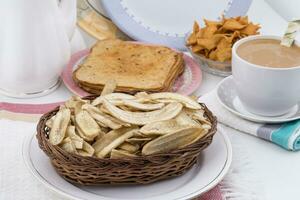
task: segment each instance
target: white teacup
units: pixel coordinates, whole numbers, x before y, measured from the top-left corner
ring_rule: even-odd
[[[274,36],[266,36],[258,35],[244,38],[235,43],[232,49],[232,72],[238,95],[242,103],[247,110],[255,114],[266,116],[277,116],[282,115],[290,111],[300,100],[300,66],[288,68],[276,68],[266,67],[250,63],[240,57],[237,53],[237,48],[242,44],[249,41],[259,39],[273,39],[280,40],[282,37]],[[296,46],[300,46],[299,42],[295,42]]]

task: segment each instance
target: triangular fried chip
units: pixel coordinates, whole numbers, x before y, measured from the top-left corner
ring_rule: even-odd
[[[217,49],[216,52],[216,56],[218,61],[222,62],[226,61],[231,60],[231,48],[225,48],[223,49]]]
[[[200,28],[199,24],[195,21],[193,25],[193,33],[195,33],[199,32]]]
[[[240,33],[243,34],[250,35],[254,35],[258,34],[258,29],[259,31],[260,27],[259,25],[254,25],[253,23],[249,23],[246,27],[240,30]]]
[[[247,26],[245,25],[244,25],[232,18],[229,18],[231,19],[226,20],[222,28],[227,30],[231,30],[233,31],[235,30],[239,30]]]

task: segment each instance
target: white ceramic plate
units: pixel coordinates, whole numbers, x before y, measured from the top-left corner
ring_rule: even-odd
[[[122,31],[135,40],[165,45],[182,50],[185,49],[184,36],[191,30],[193,22],[196,20],[202,23],[204,17],[211,20],[218,19],[223,14],[228,17],[233,16],[245,15],[250,7],[252,0],[209,0],[211,1],[203,0],[175,0],[127,0],[101,0],[103,10],[104,10],[111,19]]]
[[[287,113],[283,115],[279,116],[272,117],[262,116],[256,115],[247,111],[238,97],[233,78],[234,77],[230,76],[221,81],[217,87],[217,96],[219,101],[223,106],[225,108],[234,114],[250,121],[261,123],[268,123],[270,124],[287,122],[295,120],[300,119],[300,103],[297,105]]]
[[[232,159],[232,148],[229,140],[224,131],[218,130],[211,145],[200,155],[197,164],[185,174],[179,177],[170,179],[147,185],[131,186],[92,186],[86,187],[74,185],[66,181],[57,174],[51,164],[48,158],[43,151],[39,149],[37,140],[34,135],[26,139],[23,144],[23,158],[31,173],[42,183],[47,187],[63,196],[79,200],[118,200],[122,199],[133,200],[141,199],[146,200],[180,200],[193,198],[211,189],[221,181],[229,169]]]

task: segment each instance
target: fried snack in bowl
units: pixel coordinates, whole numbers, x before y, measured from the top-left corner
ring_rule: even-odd
[[[117,86],[112,80],[107,82],[101,96],[73,97],[62,105],[54,110],[47,113],[40,119],[37,130],[37,136],[40,148],[49,156],[53,165],[58,173],[68,181],[85,185],[118,184],[144,184],[179,175],[187,171],[195,163],[200,152],[210,144],[216,129],[216,119],[204,104],[200,104],[192,98],[175,93],[166,92],[149,94],[145,92],[141,92],[134,94],[112,93]]]
[[[186,40],[186,44],[189,50],[192,55],[202,67],[206,71],[210,72],[217,75],[226,76],[231,74],[231,52],[233,44],[240,39],[248,36],[253,35],[259,34],[258,30],[260,29],[260,26],[253,23],[249,21],[247,16],[240,16],[233,18],[227,18],[223,17],[220,21],[211,21],[204,19],[205,27],[201,28],[197,22],[194,22],[193,30]]]

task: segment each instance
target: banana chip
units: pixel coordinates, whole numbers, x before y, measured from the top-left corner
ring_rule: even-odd
[[[122,104],[119,105],[123,105],[136,109],[136,110],[147,111],[162,109],[165,105],[164,103],[148,104],[143,104],[133,100],[122,100]]]
[[[131,100],[135,99],[135,97],[131,95],[123,93],[110,93],[112,94],[103,95],[105,96],[100,96],[93,100],[95,101],[91,102],[93,103],[91,104],[95,106],[103,103],[104,98],[110,101],[113,100],[121,100],[119,99],[125,100],[123,99]]]
[[[198,121],[204,124],[211,125],[211,123],[204,115],[204,111],[202,110],[193,110],[185,109],[185,111],[189,117],[187,118],[192,119],[193,119]]]
[[[182,111],[175,119],[177,122],[178,123],[183,126],[199,126],[200,124],[196,121],[191,118],[191,116],[190,118],[186,112],[186,109]]]
[[[75,130],[76,133],[82,138],[86,141],[90,142],[94,140],[94,137],[91,137],[84,134],[86,133],[83,133],[81,129],[78,127],[76,127]]]
[[[173,150],[182,148],[192,143],[195,139],[199,137],[199,133],[201,130],[201,128],[193,128],[189,127],[187,128],[183,128],[174,132],[157,138],[149,142],[143,147],[142,152],[143,155],[151,155],[149,154],[168,152]]]
[[[76,150],[76,148],[72,141],[70,137],[68,137],[64,139],[60,145],[61,148],[70,153],[74,153],[78,152]]]
[[[88,138],[95,138],[101,131],[101,130],[99,126],[96,121],[92,118],[88,112],[83,110],[83,111],[80,112],[76,114],[75,119],[76,125],[77,125],[79,129],[82,133],[84,135]]]
[[[86,152],[88,155],[89,156],[93,156],[93,155],[95,151],[93,147],[88,143],[84,141],[83,144],[82,150]]]
[[[176,93],[167,92],[164,92],[160,93],[156,93],[150,94],[151,98],[158,101],[161,99],[166,100],[170,100],[170,102],[177,102],[182,103],[185,107],[193,109],[202,109],[202,108],[200,104],[189,97],[181,95]]]
[[[65,102],[65,106],[71,110],[72,112],[72,113],[76,114],[80,112],[81,110],[81,106],[90,102],[88,100],[84,100],[79,97],[75,96],[72,96],[71,99]]]
[[[112,79],[106,82],[104,87],[102,91],[100,96],[102,96],[113,93],[114,90],[116,89],[117,85],[115,80]]]
[[[67,130],[66,131],[66,136],[70,138],[75,146],[77,150],[78,149],[82,149],[83,147],[83,142],[84,142],[83,138],[82,138],[76,134],[75,127],[76,126],[68,126]]]
[[[90,153],[87,152],[83,150],[77,150],[77,154],[85,157],[90,157],[91,156]]]
[[[174,117],[181,111],[182,107],[183,106],[179,103],[171,103],[159,110],[148,112],[131,112],[122,110],[113,105],[106,100],[104,100],[104,104],[106,109],[110,112],[111,115],[125,122],[137,125],[142,125],[153,122],[162,120],[166,120],[170,119]]]
[[[50,131],[49,138],[50,142],[52,145],[56,145],[60,144],[63,140],[65,136],[66,130],[70,120],[70,116],[71,114],[69,109],[61,109],[63,110],[58,111],[52,125],[52,127]]]
[[[82,107],[83,109],[88,111],[92,118],[93,118],[101,124],[102,126],[111,128],[112,129],[118,129],[122,127],[122,125],[113,121],[107,117],[103,116],[103,113],[102,113],[95,107],[91,105],[87,104]]]
[[[165,135],[167,134],[175,131],[182,128],[183,125],[179,124],[177,120],[173,119],[170,120],[160,121],[147,124],[143,126],[140,130],[140,132],[146,135]]]
[[[154,138],[150,137],[132,137],[125,140],[125,141],[130,143],[133,144],[138,144],[142,142],[145,142],[150,141]]]
[[[116,139],[96,154],[97,157],[99,158],[103,158],[110,153],[112,149],[114,149],[124,142],[125,142],[125,140],[133,136],[136,131],[137,133],[138,129],[134,129],[132,130],[131,130],[125,133],[121,136]]]
[[[134,153],[138,151],[139,149],[139,145],[137,144],[132,144],[128,142],[125,142],[118,146],[119,150],[120,149],[130,153]]]
[[[98,140],[92,145],[95,150],[96,154],[97,153],[103,149],[105,147],[111,143],[116,139],[124,134],[124,133],[129,131],[133,129],[131,128],[119,128],[121,129],[113,130],[111,131],[106,134],[101,138]]]
[[[55,115],[50,118],[50,119],[46,121],[46,125],[48,128],[52,128],[53,123],[55,118]]]
[[[111,159],[115,159],[130,158],[137,157],[137,155],[130,153],[129,153],[125,151],[113,149],[111,152],[110,157]]]

